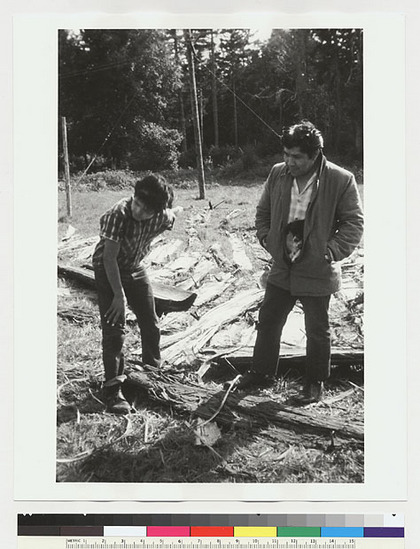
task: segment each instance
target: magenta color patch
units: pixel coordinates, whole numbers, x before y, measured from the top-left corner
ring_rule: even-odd
[[[150,537],[154,536],[155,537],[190,537],[190,527],[179,526],[147,526],[147,536]]]

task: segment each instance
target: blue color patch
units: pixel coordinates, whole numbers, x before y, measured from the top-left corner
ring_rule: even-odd
[[[353,538],[364,537],[364,527],[321,527],[321,537],[337,538],[341,537],[342,538]]]

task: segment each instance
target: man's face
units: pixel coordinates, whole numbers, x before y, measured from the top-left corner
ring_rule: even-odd
[[[286,148],[285,146],[284,151],[284,160],[289,168],[292,176],[297,177],[306,175],[312,171],[317,157],[317,155],[313,158],[309,157],[307,153],[302,152],[299,147]]]
[[[134,195],[132,202],[132,214],[133,218],[137,221],[143,221],[149,219],[155,215],[155,211],[151,208],[147,206],[143,200],[135,196]]]

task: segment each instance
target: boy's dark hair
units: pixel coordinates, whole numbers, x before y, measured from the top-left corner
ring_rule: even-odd
[[[171,208],[172,206],[174,196],[172,187],[167,183],[165,178],[157,173],[157,175],[151,174],[140,180],[136,180],[134,196],[140,199],[150,208],[157,212],[164,210],[166,208]]]
[[[319,151],[323,149],[323,138],[321,132],[310,122],[306,120],[303,120],[297,124],[283,129],[281,137],[282,146],[288,148],[299,147],[302,152],[307,154],[310,158],[314,158]]]

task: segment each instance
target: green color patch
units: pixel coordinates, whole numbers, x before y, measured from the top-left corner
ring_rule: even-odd
[[[317,537],[321,537],[321,527],[277,527],[277,537],[288,537],[292,538],[297,537],[309,537],[313,538]]]

